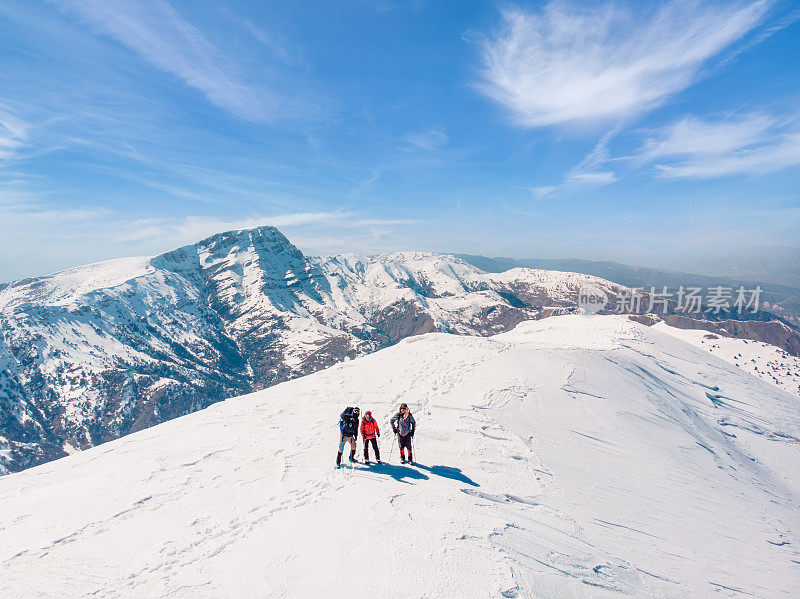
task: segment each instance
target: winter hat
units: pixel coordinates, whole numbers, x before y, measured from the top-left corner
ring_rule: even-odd
[[[371,411],[366,411],[365,414],[365,416],[372,416],[372,415]]]

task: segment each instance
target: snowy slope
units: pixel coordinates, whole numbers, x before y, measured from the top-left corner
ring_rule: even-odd
[[[719,336],[704,330],[691,330],[674,328],[660,321],[653,328],[695,345],[761,379],[795,395],[800,396],[800,358],[791,355],[781,348],[766,343],[750,340]]]
[[[568,597],[794,597],[800,595],[800,406],[796,398],[674,337],[618,317],[569,315],[524,323],[494,338],[435,333],[413,337],[373,354],[253,394],[235,398],[107,444],[0,479],[0,596],[15,597]],[[383,428],[383,457],[391,453],[386,421],[401,400],[409,403],[418,420],[417,467],[399,466],[395,448],[389,466],[333,470],[339,413],[347,404],[373,410]]]

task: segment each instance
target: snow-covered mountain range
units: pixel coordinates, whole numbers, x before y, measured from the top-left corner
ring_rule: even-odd
[[[588,275],[521,268],[490,274],[449,255],[403,252],[371,257],[351,255],[307,258],[275,228],[263,227],[220,234],[156,257],[111,260],[5,285],[0,291],[0,473],[22,469],[209,406],[220,400],[270,386],[394,344],[405,337],[433,331],[483,336],[506,332],[521,322],[575,310],[578,288],[590,283],[614,299],[627,288]]]
[[[113,260],[13,283],[0,290],[0,469],[16,470],[82,449],[210,405],[217,401],[297,377],[392,344],[408,336],[435,330],[486,336],[508,330],[521,321],[546,315],[573,304],[578,287],[590,277],[528,270],[489,275],[450,256],[406,252],[372,257],[350,255],[308,259],[272,226],[224,233],[156,257]]]
[[[370,355],[216,405],[95,448],[0,479],[0,597],[212,598],[220,597],[662,597],[800,597],[800,403],[797,398],[678,338],[618,316],[567,315],[519,324],[513,331],[489,337],[434,333],[412,337]],[[382,428],[382,466],[332,469],[338,441],[337,416],[347,404],[371,410]],[[419,425],[414,440],[418,466],[400,465],[386,423],[401,401],[409,403]]]

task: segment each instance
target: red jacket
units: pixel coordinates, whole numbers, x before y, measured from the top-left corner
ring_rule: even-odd
[[[368,422],[366,419],[362,419],[360,430],[363,439],[367,440],[375,438],[379,433],[379,428],[377,422],[374,418],[372,418]]]

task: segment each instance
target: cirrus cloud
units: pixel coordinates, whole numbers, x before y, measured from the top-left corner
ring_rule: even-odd
[[[659,130],[645,142],[638,157],[639,161],[655,163],[656,175],[663,178],[683,178],[704,179],[743,174],[748,175],[759,175],[800,164],[800,125],[790,120],[754,113],[734,119],[710,121],[687,117]]]
[[[761,22],[771,3],[767,0],[745,3],[704,3],[682,0],[674,0],[643,15],[614,3],[581,7],[560,1],[551,2],[538,12],[511,10],[505,11],[503,28],[483,45],[483,80],[478,86],[488,97],[507,108],[518,125],[529,127],[542,127],[569,123],[628,119],[661,105],[670,97],[691,85],[707,62],[751,31]]]
[[[203,33],[188,22],[166,0],[146,0],[139,2],[125,2],[118,0],[50,0],[67,12],[75,15],[99,32],[118,41],[151,65],[178,78],[188,86],[201,92],[210,103],[248,121],[263,122],[272,120],[275,116],[277,100],[271,93],[246,81],[238,72],[238,66],[226,57]]]

